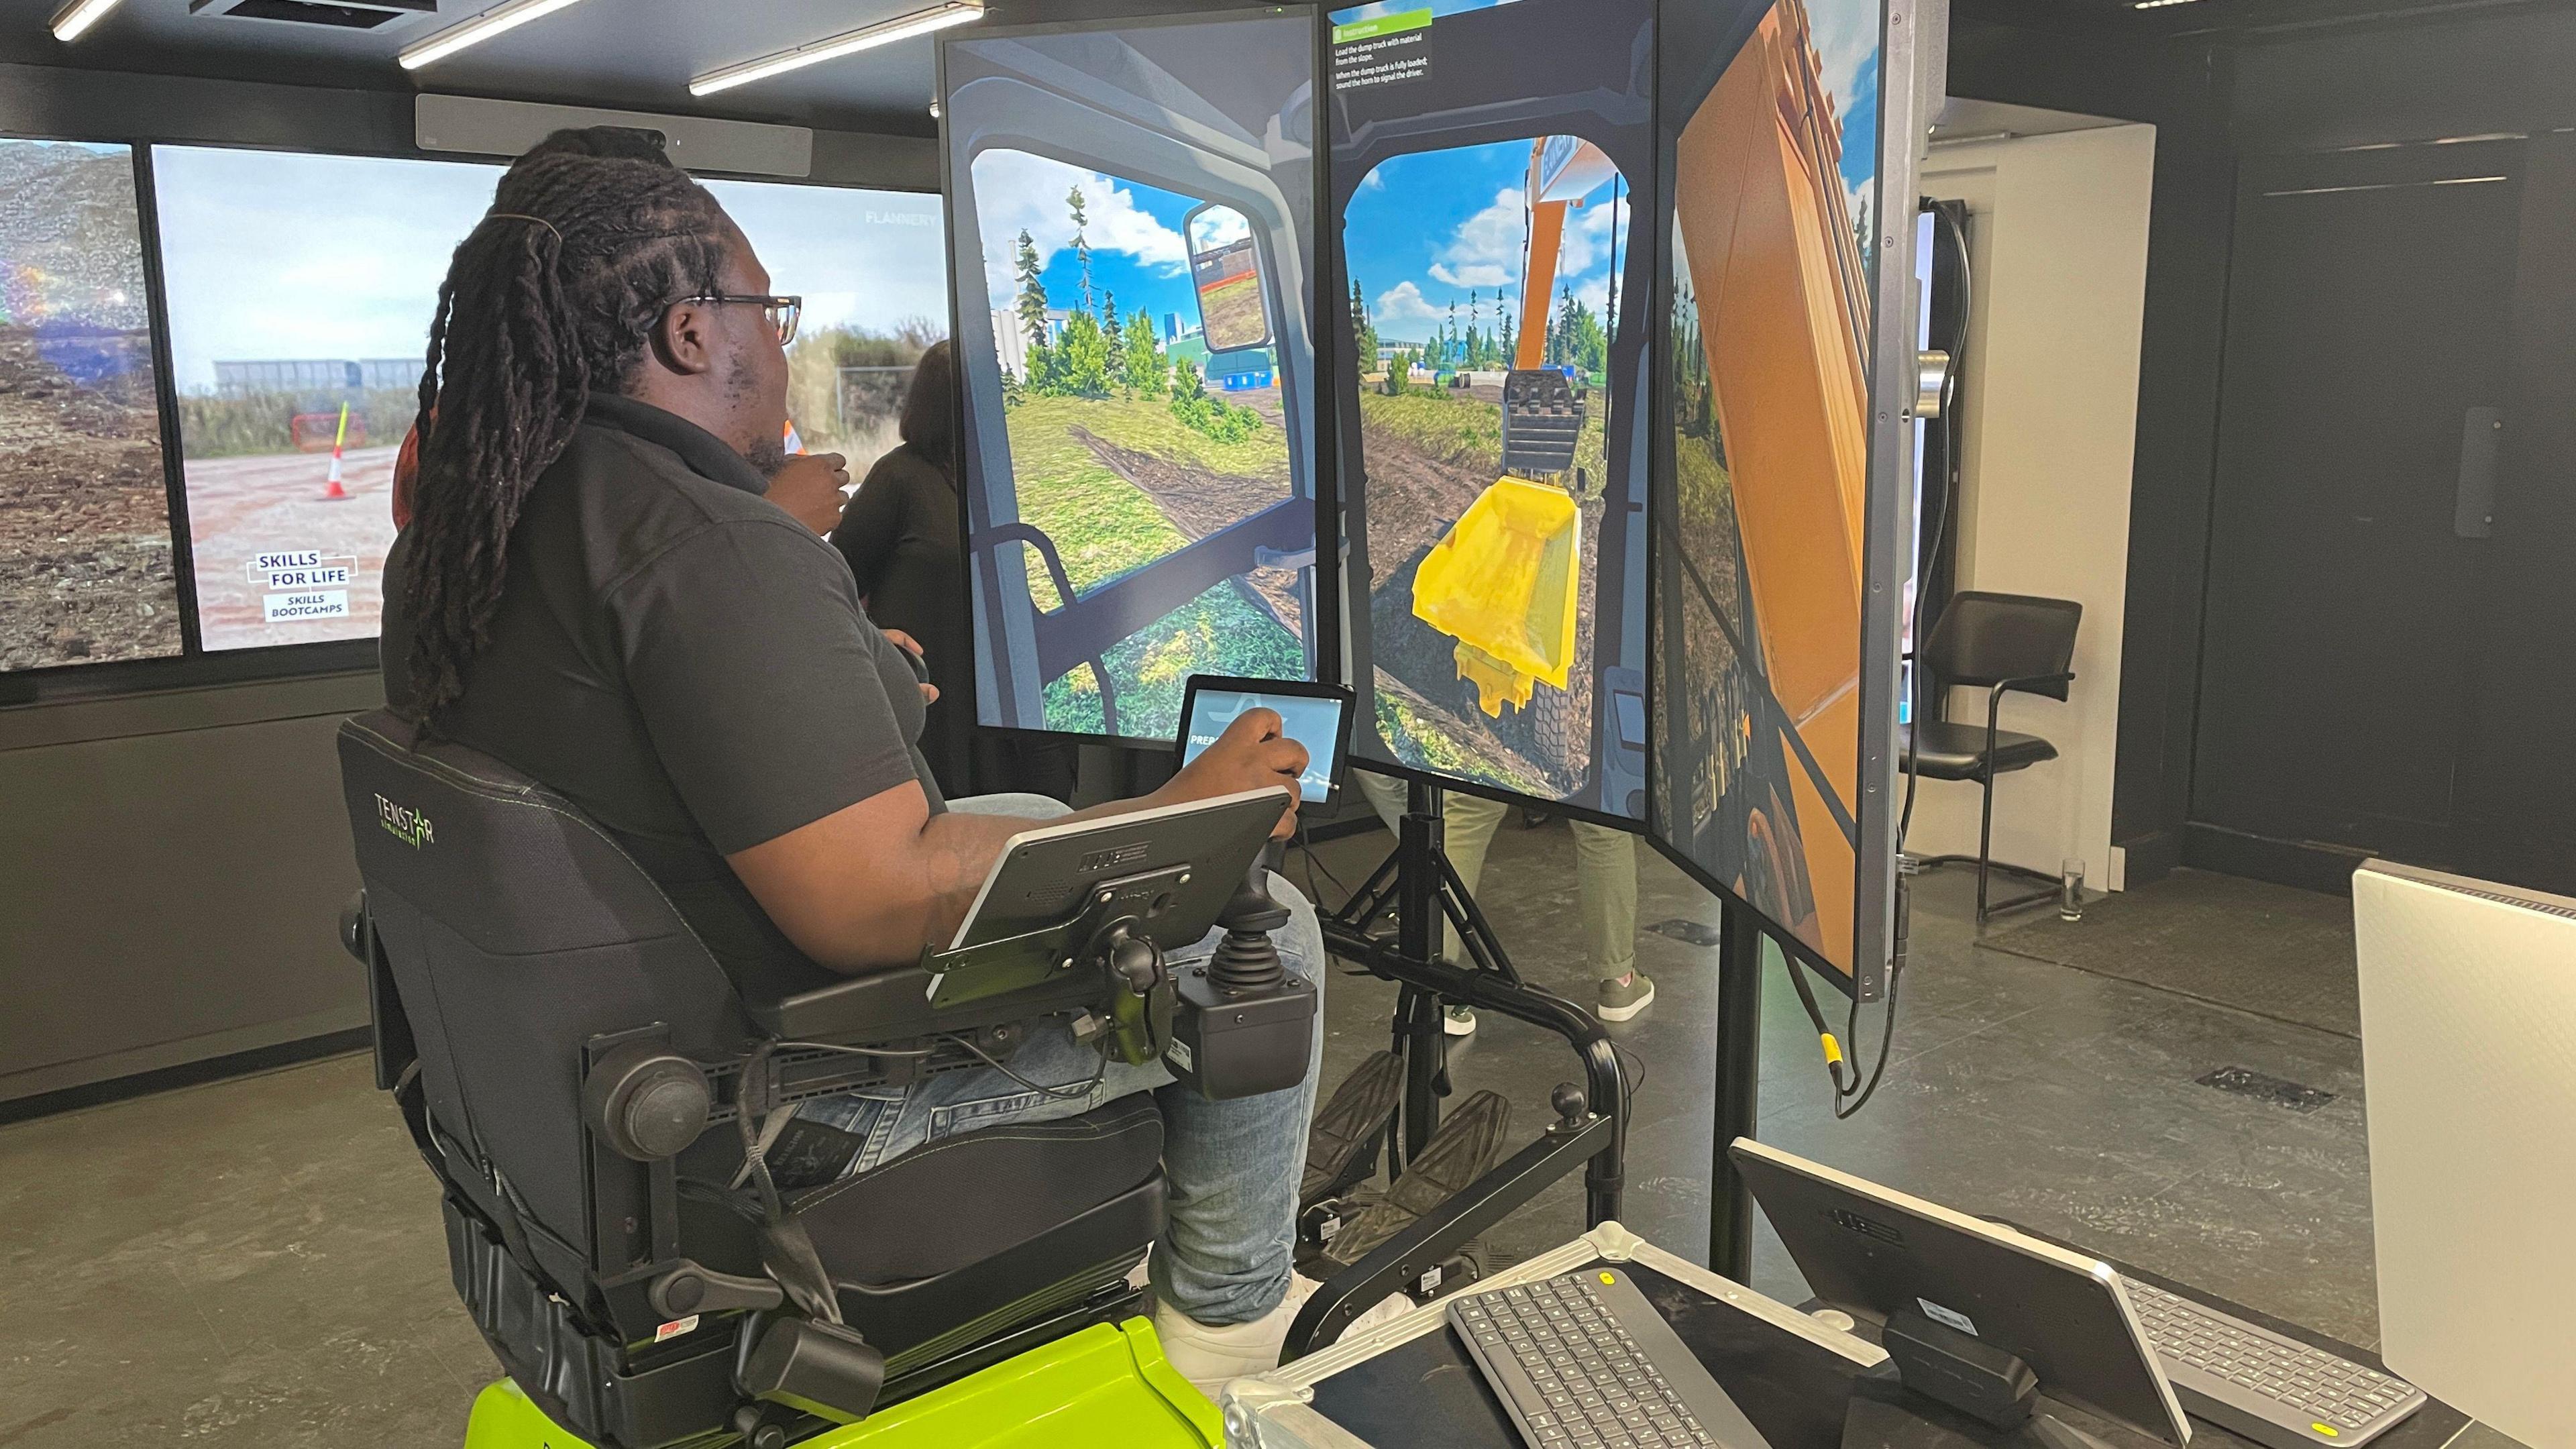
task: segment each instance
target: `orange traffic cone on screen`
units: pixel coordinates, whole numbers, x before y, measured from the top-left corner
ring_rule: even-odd
[[[326,478],[326,490],[323,496],[323,501],[345,501],[353,497],[343,487],[343,452],[348,420],[348,405],[344,402],[341,407]]]

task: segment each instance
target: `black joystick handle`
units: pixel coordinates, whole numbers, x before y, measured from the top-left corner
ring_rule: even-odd
[[[1256,861],[1218,918],[1218,924],[1227,931],[1206,968],[1207,979],[1224,993],[1245,993],[1276,989],[1286,976],[1270,933],[1289,922],[1290,912],[1267,892],[1267,867]]]

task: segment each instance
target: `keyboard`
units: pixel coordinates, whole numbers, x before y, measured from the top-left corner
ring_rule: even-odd
[[[2126,1279],[2128,1293],[2185,1411],[2271,1449],[2365,1445],[2421,1408],[2428,1396],[2404,1381],[2134,1279]]]
[[[1594,1266],[1533,1283],[1457,1295],[1448,1303],[1447,1320],[1531,1449],[1768,1449],[1765,1440],[1621,1268]]]

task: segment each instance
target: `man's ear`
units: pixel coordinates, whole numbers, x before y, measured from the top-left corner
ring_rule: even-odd
[[[652,351],[656,362],[673,372],[688,376],[704,375],[714,369],[714,351],[711,330],[715,319],[712,306],[692,301],[678,301],[667,307],[652,334]]]

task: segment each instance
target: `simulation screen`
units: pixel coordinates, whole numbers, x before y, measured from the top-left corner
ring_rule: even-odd
[[[1303,695],[1204,688],[1193,697],[1190,717],[1185,723],[1180,761],[1185,765],[1204,753],[1236,718],[1252,708],[1270,708],[1281,714],[1284,733],[1308,750],[1309,762],[1298,783],[1304,801],[1320,803],[1329,799],[1343,744],[1346,707],[1341,699]]]
[[[416,415],[429,324],[451,252],[488,208],[499,166],[210,148],[154,147],[152,157],[200,641],[209,652],[374,636],[379,628],[381,566],[395,533],[390,504],[395,456]]]
[[[1667,39],[1685,69],[1667,73],[1659,108],[1675,141],[1670,245],[1673,498],[1661,514],[1657,632],[1659,801],[1654,827],[1698,873],[1747,902],[1821,961],[1854,973],[1861,829],[1886,802],[1862,799],[1859,777],[1864,709],[1893,709],[1893,700],[1865,700],[1861,654],[1870,481],[1869,368],[1875,285],[1868,246],[1877,206],[1880,9],[1875,0],[1779,0],[1697,20],[1710,35]],[[1739,49],[1713,44],[1719,32],[1744,37]]]
[[[429,324],[452,251],[490,206],[498,165],[165,146],[153,153],[199,624],[205,648],[223,650],[374,636],[378,629],[382,559],[395,534],[390,505],[394,458],[416,415]],[[890,447],[914,362],[947,329],[941,210],[935,196],[773,183],[706,183],[746,232],[780,292],[803,295],[806,309],[790,358],[790,417],[804,448],[848,454],[855,477]]]
[[[968,397],[964,446],[979,720],[988,725],[1154,740],[1174,739],[1185,681],[1194,673],[1309,680],[1316,660],[1313,286],[1313,13],[1289,11],[1092,28],[988,33],[942,46],[960,373]]]
[[[1654,5],[1648,0],[1396,0],[1331,12],[1335,216],[1327,232],[1340,249],[1355,367],[1342,435],[1351,677],[1361,699],[1357,754],[1472,785],[1636,820],[1646,816],[1646,379],[1655,277],[1631,210],[1639,178],[1651,179]]]
[[[0,671],[178,655],[183,646],[160,429],[133,158],[128,147],[0,139],[0,296]]]

